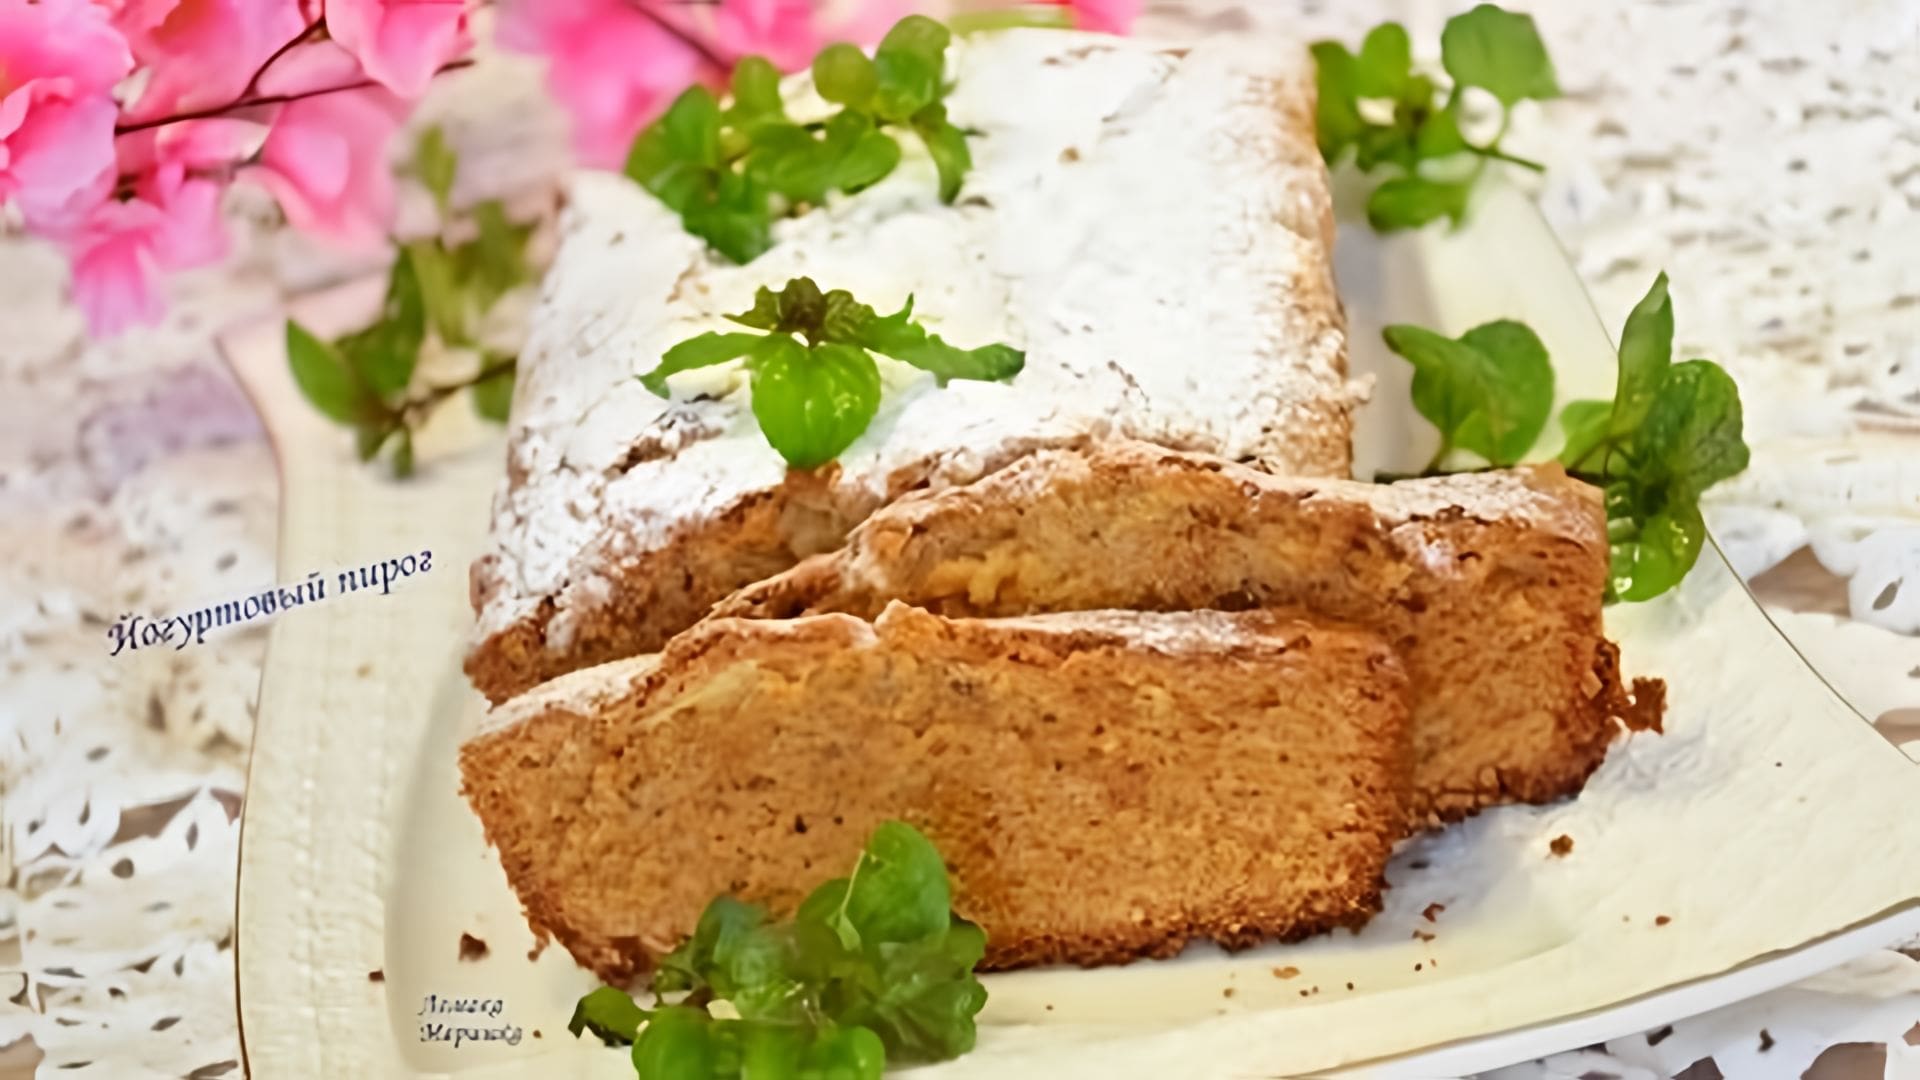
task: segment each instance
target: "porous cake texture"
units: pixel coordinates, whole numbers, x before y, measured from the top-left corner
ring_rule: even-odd
[[[1410,685],[1414,767],[1409,817],[1418,824],[1443,822],[1495,803],[1549,801],[1578,792],[1625,721],[1658,709],[1657,694],[1637,706],[1619,687],[1614,647],[1604,639],[1601,614],[1609,558],[1600,493],[1552,465],[1383,484],[1277,477],[1210,456],[1183,454],[1140,443],[1106,443],[1081,449],[1040,451],[970,485],[904,498],[868,519],[839,551],[814,557],[717,605],[716,618],[785,618],[837,611],[869,618],[897,600],[956,618],[1109,608],[1174,611],[1292,605],[1375,630],[1404,660]]]
[[[689,935],[708,900],[724,892],[790,912],[814,885],[846,871],[875,825],[896,817],[923,829],[949,862],[956,910],[986,930],[988,968],[1056,962],[1094,964],[1171,955],[1196,937],[1238,946],[1362,924],[1379,906],[1385,864],[1399,833],[1409,766],[1404,673],[1380,636],[1287,611],[1086,612],[1003,619],[953,619],[894,603],[867,619],[839,613],[788,620],[715,620],[679,636],[663,654],[582,671],[502,707],[460,753],[465,790],[537,932],[555,937],[583,964],[619,984]]]
[[[572,669],[656,650],[729,592],[839,545],[850,527],[904,492],[968,482],[1034,449],[1116,434],[1220,455],[1277,473],[1344,477],[1350,470],[1350,412],[1362,393],[1347,381],[1345,331],[1331,276],[1332,223],[1326,176],[1315,145],[1311,65],[1304,50],[1213,41],[1188,48],[1060,31],[1013,31],[958,39],[951,49],[951,117],[971,131],[974,162],[956,205],[940,204],[932,162],[914,137],[903,137],[904,162],[884,182],[777,224],[775,247],[746,267],[719,261],[653,197],[619,175],[584,175],[574,182],[561,245],[522,357],[511,426],[507,477],[496,497],[490,547],[471,572],[478,636],[466,665],[475,684],[495,702]],[[723,316],[750,308],[755,289],[804,275],[888,312],[909,298],[927,328],[966,348],[1000,341],[1026,351],[1026,369],[1006,383],[955,382],[941,389],[928,374],[881,358],[885,390],[879,416],[834,466],[791,473],[755,427],[743,376],[733,364],[675,376],[671,402],[653,397],[634,380],[675,344],[708,330],[736,329]],[[824,113],[802,74],[788,85],[789,110],[800,119]]]

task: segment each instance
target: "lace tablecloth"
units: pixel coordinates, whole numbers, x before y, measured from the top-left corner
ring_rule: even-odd
[[[240,252],[228,266],[181,281],[166,324],[110,343],[90,344],[61,298],[62,267],[49,253],[12,238],[0,246],[0,580],[0,1080],[29,1075],[208,1078],[239,1075],[232,960],[236,823],[265,633],[232,631],[214,648],[109,654],[108,626],[123,613],[183,610],[273,583],[277,477],[261,428],[216,354],[213,333],[239,316],[267,314],[330,267],[260,214],[242,211]],[[1800,648],[1887,737],[1920,758],[1920,259],[1920,3],[1888,0],[1785,4],[1724,0],[1536,5],[1568,99],[1520,115],[1511,146],[1552,165],[1540,199],[1613,328],[1661,267],[1671,273],[1682,354],[1714,356],[1740,379],[1754,458],[1749,473],[1715,493],[1710,517],[1722,541]],[[1819,979],[1665,1029],[1496,1073],[1499,1077],[1608,1077],[1920,1077],[1920,952],[1888,949]],[[1350,41],[1400,4],[1272,0],[1302,34],[1336,34]],[[1410,18],[1416,41],[1435,41],[1442,12]]]

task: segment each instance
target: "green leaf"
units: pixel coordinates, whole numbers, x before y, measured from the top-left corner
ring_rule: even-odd
[[[724,316],[730,321],[762,330],[773,330],[779,326],[779,303],[777,294],[764,285],[756,289],[753,306],[748,312]]]
[[[1415,154],[1422,160],[1440,159],[1468,150],[1469,146],[1459,127],[1457,115],[1453,107],[1449,105],[1429,112],[1418,128],[1414,143]]]
[[[1444,217],[1457,225],[1463,219],[1471,190],[1470,182],[1455,183],[1430,180],[1416,176],[1402,176],[1387,181],[1374,190],[1367,203],[1367,216],[1372,227],[1381,232],[1420,227]]]
[[[406,389],[416,367],[426,330],[427,318],[421,280],[412,257],[404,252],[393,261],[380,317],[370,326],[340,339],[336,346],[370,393],[383,401],[392,399]]]
[[[755,176],[774,192],[795,203],[817,204],[825,200],[826,193],[834,184],[838,164],[836,152],[797,124],[784,123],[763,128],[755,137],[756,148],[747,165]]]
[[[720,254],[739,265],[747,264],[771,247],[771,212],[766,188],[748,175],[724,172],[710,201],[692,204],[683,212],[683,222],[690,233],[705,240]]]
[[[406,244],[401,258],[416,281],[426,314],[442,341],[451,344],[466,343],[467,297],[461,287],[453,259],[437,240],[429,239]],[[381,389],[383,396],[393,391]]]
[[[864,1027],[829,1027],[818,1033],[802,1064],[803,1075],[819,1077],[823,1080],[880,1080],[885,1069],[886,1051],[879,1036]]]
[[[577,1037],[585,1031],[590,1031],[608,1045],[630,1045],[637,1039],[640,1024],[646,1021],[647,1013],[638,1007],[628,994],[612,987],[599,987],[580,999],[568,1023],[568,1030]]]
[[[1316,128],[1319,147],[1326,163],[1333,166],[1346,148],[1356,143],[1367,126],[1358,109],[1356,61],[1352,54],[1339,42],[1320,41],[1309,48],[1316,62],[1316,85],[1317,89]]]
[[[953,347],[936,335],[930,335],[912,319],[913,302],[911,296],[902,309],[892,315],[868,320],[858,331],[855,340],[863,347],[934,374],[941,385],[954,378],[988,381],[1004,380],[1018,374],[1024,368],[1024,353],[1001,343],[969,350]]]
[[[750,54],[738,62],[731,76],[731,87],[734,103],[731,115],[738,120],[774,116],[784,117],[784,106],[780,92],[781,73],[766,57]]]
[[[823,324],[828,307],[825,296],[810,277],[798,277],[789,280],[778,295],[779,325],[782,330],[814,335]]]
[[[666,148],[675,160],[717,170],[721,162],[719,145],[720,139],[721,110],[711,91],[697,83],[681,93],[663,114],[660,121],[666,138]]]
[[[786,1024],[741,1022],[738,1029],[740,1056],[739,1076],[744,1080],[801,1080],[801,1063],[813,1043],[808,1029]]]
[[[845,42],[829,46],[817,55],[811,66],[817,92],[827,101],[855,108],[864,107],[877,89],[878,76],[874,63],[857,47]]]
[[[457,157],[446,142],[443,130],[439,125],[431,125],[422,133],[416,146],[413,171],[430,193],[439,213],[444,217],[449,211],[450,196],[457,170]]]
[[[1386,327],[1383,335],[1390,349],[1414,365],[1412,396],[1416,409],[1442,432],[1443,448],[1457,447],[1477,453],[1494,465],[1510,465],[1523,458],[1544,426],[1553,401],[1552,365],[1543,345],[1522,323],[1499,321],[1474,328],[1457,341],[1418,327],[1399,325]]]
[[[1674,319],[1667,277],[1663,271],[1628,316],[1621,335],[1615,404],[1610,433],[1617,437],[1627,435],[1640,425],[1666,376],[1671,362]]]
[[[668,350],[656,367],[638,377],[643,386],[658,397],[671,397],[666,379],[676,373],[725,363],[747,355],[766,339],[760,334],[707,332],[676,345]]]
[[[819,336],[821,340],[850,344],[860,344],[863,332],[876,320],[876,314],[870,306],[859,302],[846,290],[836,289],[828,292],[824,298],[824,311],[820,324]]]
[[[677,1004],[656,1010],[634,1044],[631,1058],[639,1080],[707,1080],[718,1075],[722,1043],[715,1030],[715,1023],[704,1010]]]
[[[377,417],[381,411],[380,402],[372,397],[348,366],[346,360],[334,346],[322,341],[296,322],[289,320],[286,325],[286,346],[291,370],[297,386],[310,403],[324,415],[340,423],[352,425]]]
[[[1398,99],[1406,88],[1411,69],[1411,46],[1407,31],[1399,23],[1387,22],[1375,26],[1365,38],[1355,64],[1353,88],[1357,97]]]
[[[397,479],[403,479],[411,475],[414,470],[415,459],[412,429],[405,427],[401,427],[396,430],[396,437],[391,462],[393,475]]]
[[[931,105],[916,114],[913,125],[924,141],[938,171],[942,202],[952,203],[958,194],[965,176],[971,167],[972,161],[965,134],[948,120],[944,105]]]
[[[472,387],[472,403],[477,415],[484,419],[495,422],[504,422],[508,417],[515,383],[516,371],[515,366],[509,365],[475,382]]]
[[[950,930],[911,942],[883,946],[879,951],[879,991],[858,1002],[858,1021],[878,1034],[892,1057],[906,1061],[941,1061],[969,1052],[978,1038],[975,1019],[989,996],[972,971],[984,952],[985,937],[974,924],[955,919]]]
[[[890,174],[900,161],[901,153],[898,143],[890,136],[875,129],[872,118],[848,108],[829,119],[825,131],[825,144],[833,161],[831,183],[837,189],[850,192],[861,190]]]
[[[374,459],[395,431],[394,423],[383,420],[356,427],[356,453],[359,461],[366,462]]]
[[[950,43],[952,35],[948,28],[939,21],[923,15],[908,15],[895,24],[882,39],[875,52],[896,55],[914,55],[934,65],[936,79],[944,76],[944,54]]]
[[[826,342],[809,349],[785,334],[764,337],[752,352],[752,408],[764,436],[794,469],[811,469],[832,461],[866,430],[877,410],[882,392],[879,374],[872,357],[857,347]]]
[[[766,910],[758,905],[745,903],[730,896],[720,896],[711,901],[703,911],[692,936],[662,959],[654,978],[654,990],[661,993],[685,990],[711,983],[718,969],[717,955],[734,940],[765,924],[768,918]]]
[[[1631,527],[1620,531],[1611,544],[1609,592],[1614,599],[1636,602],[1652,599],[1678,584],[1696,563],[1707,532],[1696,502],[1690,498],[1676,499],[1643,516],[1617,514],[1615,492],[1610,487],[1608,498],[1611,534],[1620,520],[1631,521]]]
[[[1561,412],[1560,422],[1565,434],[1565,444],[1559,457],[1560,462],[1571,471],[1601,471],[1603,466],[1587,461],[1607,440],[1613,407],[1611,402],[1599,400],[1582,400],[1569,403]]]
[[[1642,483],[1657,483],[1690,497],[1744,470],[1749,462],[1749,448],[1744,444],[1742,408],[1736,384],[1722,368],[1710,361],[1698,358],[1669,367],[1630,443],[1638,478]]]
[[[1492,4],[1482,4],[1447,21],[1442,33],[1442,59],[1445,70],[1459,84],[1479,87],[1493,93],[1507,108],[1524,99],[1548,99],[1560,96],[1554,68],[1530,15],[1507,12]]]
[[[846,914],[867,944],[912,942],[944,930],[950,925],[950,894],[944,862],[930,841],[913,827],[897,821],[887,821],[878,827],[869,839],[851,877],[846,902]]]
[[[526,248],[534,230],[532,224],[514,225],[506,216],[504,205],[499,200],[489,200],[474,207],[474,216],[479,235],[455,251],[455,260],[462,272],[462,278],[473,291],[477,308],[484,312],[502,295],[533,277],[526,256]]]
[[[924,16],[910,15],[895,25],[877,47],[873,60],[876,83],[872,98],[872,110],[883,119],[901,123],[940,98],[944,69],[944,52],[952,37],[945,26]]]

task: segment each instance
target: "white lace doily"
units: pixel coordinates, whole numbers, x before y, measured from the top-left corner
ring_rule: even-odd
[[[263,433],[217,357],[212,331],[248,313],[271,314],[287,289],[312,284],[329,266],[247,210],[237,257],[228,267],[180,281],[166,325],[107,344],[88,344],[61,299],[59,261],[18,238],[0,246],[0,632],[0,1074],[128,1078],[239,1075],[231,957],[236,820],[264,635],[258,628],[212,631],[205,646],[110,654],[109,625],[123,613],[162,614],[257,591],[274,582],[276,473]],[[1862,712],[1920,756],[1920,367],[1920,22],[1920,2],[1853,0],[1843,5],[1723,0],[1533,4],[1569,98],[1521,113],[1511,146],[1552,166],[1540,198],[1612,328],[1663,267],[1672,275],[1681,348],[1722,361],[1742,383],[1753,467],[1713,496],[1712,521],[1738,567],[1761,585],[1786,633]],[[1902,1038],[1920,1021],[1920,962],[1889,950],[1808,983],[1652,1033],[1498,1073],[1499,1077],[1660,1076],[1920,1076],[1920,1051]],[[1261,19],[1352,41],[1380,17],[1406,16],[1419,41],[1434,42],[1444,9],[1378,0],[1259,0]],[[442,106],[457,122],[472,99]]]

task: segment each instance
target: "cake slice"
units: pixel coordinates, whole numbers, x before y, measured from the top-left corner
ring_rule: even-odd
[[[1292,605],[1377,630],[1396,646],[1410,679],[1414,763],[1412,805],[1416,821],[1450,820],[1496,802],[1547,801],[1579,791],[1631,709],[1618,687],[1613,646],[1604,639],[1601,616],[1609,553],[1599,492],[1551,466],[1381,484],[1278,478],[1219,459],[1120,443],[1034,454],[972,485],[901,500],[864,523],[843,548],[741,592],[718,606],[715,616],[783,618],[830,611],[869,617],[897,599],[957,618],[1105,608],[1171,610]]]
[[[490,546],[470,576],[479,628],[466,666],[476,686],[495,702],[568,670],[657,649],[731,591],[840,544],[847,529],[904,491],[970,481],[1028,451],[1110,432],[1222,455],[1277,472],[1344,477],[1350,470],[1350,411],[1360,394],[1347,380],[1344,327],[1331,276],[1332,221],[1325,171],[1315,146],[1313,78],[1306,49],[1216,41],[1184,49],[1103,35],[1030,30],[966,36],[950,48],[950,116],[972,136],[973,166],[954,205],[941,204],[933,162],[915,137],[902,138],[903,163],[881,183],[777,224],[775,247],[745,267],[714,257],[653,197],[619,175],[584,174],[573,181],[562,243],[520,361],[505,480],[495,499]],[[755,289],[804,275],[888,312],[911,296],[927,329],[965,347],[1001,342],[1026,351],[1026,369],[1007,383],[955,382],[941,389],[930,375],[881,358],[885,389],[879,416],[833,467],[791,473],[756,428],[744,380],[732,365],[675,376],[672,401],[656,399],[634,380],[675,344],[706,331],[736,329],[722,316],[751,308]],[[803,74],[788,84],[789,111],[804,119],[822,111]]]
[[[618,984],[689,935],[705,903],[724,892],[790,912],[812,887],[844,870],[877,824],[897,817],[923,829],[949,861],[957,911],[987,931],[989,968],[1061,961],[1094,964],[1173,954],[1195,937],[1237,946],[1362,924],[1379,906],[1384,865],[1399,834],[1407,765],[1403,674],[1378,636],[1281,612],[1079,613],[999,620],[955,620],[891,604],[873,622],[847,615],[709,622],[679,637],[664,654],[579,672],[501,707],[460,752],[464,788],[537,932],[558,939],[579,962]]]

